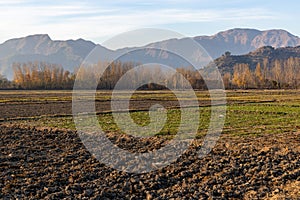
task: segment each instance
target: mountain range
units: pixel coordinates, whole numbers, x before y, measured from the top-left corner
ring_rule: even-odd
[[[268,63],[274,63],[276,59],[277,60],[285,61],[289,59],[291,57],[296,58],[300,58],[300,46],[294,47],[286,47],[274,48],[270,46],[264,46],[246,54],[240,55],[224,55],[214,60],[213,65],[213,66],[217,66],[221,74],[223,75],[227,72],[233,73],[234,66],[237,64],[241,64],[245,63],[248,64],[251,70],[255,70],[256,67],[258,63],[264,64],[263,63],[265,58],[266,59],[267,58]]]
[[[265,46],[270,46],[275,48],[286,47],[295,47],[300,45],[300,38],[284,30],[269,30],[263,31],[252,29],[230,29],[211,36],[199,36],[191,38],[171,39],[163,41],[159,41],[142,47],[131,47],[115,50],[111,50],[93,42],[82,39],[75,40],[57,41],[53,40],[46,34],[33,35],[21,38],[13,39],[7,41],[0,45],[0,73],[11,79],[13,75],[12,68],[12,63],[17,62],[26,62],[41,61],[61,65],[67,70],[73,71],[75,67],[78,67],[94,48],[100,56],[90,59],[94,62],[101,60],[108,60],[123,55],[119,59],[123,61],[130,61],[142,63],[156,62],[177,67],[184,66],[188,63],[181,58],[165,50],[160,50],[161,48],[166,49],[189,49],[188,41],[192,39],[202,46],[213,59],[220,57],[224,52],[228,51],[235,55],[239,55],[246,54],[259,48]],[[197,52],[191,52],[192,56],[199,56]]]

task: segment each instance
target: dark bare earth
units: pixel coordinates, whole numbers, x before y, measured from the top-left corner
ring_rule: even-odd
[[[0,131],[1,136],[0,163],[1,180],[0,185],[0,199],[27,198],[33,198],[38,199],[42,198],[53,199],[71,198],[112,199],[202,199],[240,199],[275,198],[284,197],[290,199],[299,198],[300,174],[300,166],[299,151],[300,133],[288,134],[279,134],[273,137],[266,136],[245,138],[232,138],[224,137],[219,140],[218,144],[208,156],[203,159],[198,158],[196,152],[197,148],[192,148],[176,162],[169,166],[155,172],[139,175],[116,171],[100,163],[90,155],[81,142],[76,132],[64,130],[54,130],[18,127],[14,126],[10,127],[1,126]],[[113,134],[109,136],[113,141],[118,141],[118,137],[125,137],[125,148],[141,150],[140,148],[150,148],[145,145],[138,144],[128,137]],[[153,138],[149,141],[156,144],[163,142],[157,142],[158,138]]]
[[[41,116],[54,116],[52,115],[71,116],[72,114],[72,93],[70,92],[52,93],[54,92],[42,92],[38,91],[40,92],[25,94],[27,93],[15,92],[9,92],[1,94],[0,101],[0,107],[1,113],[0,120],[2,119],[21,118]],[[169,100],[165,101],[158,98],[159,99],[144,98],[146,99],[132,99],[130,102],[130,109],[139,109],[137,110],[149,109],[150,105],[159,104],[163,105],[167,107],[174,107],[178,106],[178,102],[175,100]],[[106,92],[103,94],[98,94],[99,98],[95,100],[96,108],[96,112],[103,112],[111,110],[111,101],[103,96],[112,94],[110,92]]]

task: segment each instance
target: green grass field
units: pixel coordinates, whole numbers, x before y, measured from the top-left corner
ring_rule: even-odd
[[[263,134],[272,134],[288,132],[296,132],[300,130],[300,94],[298,90],[262,91],[248,90],[250,91],[227,91],[227,100],[225,122],[222,134],[227,134],[235,136],[246,136],[251,135],[255,136]],[[73,119],[71,116],[59,117],[44,116],[30,119],[6,122],[9,123],[16,123],[35,126],[46,127],[52,127],[72,129],[76,129]],[[71,92],[56,93],[54,91],[49,98],[44,97],[37,92],[33,92],[29,95],[23,94],[22,98],[17,98],[18,95],[9,99],[0,99],[1,102],[32,102],[55,101],[71,101]],[[181,113],[179,109],[171,108],[167,112],[167,121],[162,130],[156,135],[173,135],[177,133]],[[138,92],[133,95],[131,99],[141,99],[146,101],[156,99],[167,101],[175,99],[174,94],[167,92]],[[114,132],[123,133],[116,124],[111,113],[100,113],[98,116],[99,123],[103,130],[107,132]],[[209,125],[211,108],[208,106],[201,106],[198,132],[198,136],[205,135]],[[149,125],[150,120],[148,111],[137,111],[131,113],[131,117],[138,125],[143,126]],[[110,100],[110,92],[98,92],[95,100]],[[197,95],[199,102],[209,100],[209,93],[198,91]],[[120,93],[120,99],[126,97],[126,93]]]

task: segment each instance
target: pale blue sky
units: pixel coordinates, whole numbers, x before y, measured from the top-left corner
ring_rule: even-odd
[[[107,39],[123,32],[141,28],[163,28],[172,30],[187,36],[208,35],[214,34],[220,31],[232,28],[254,28],[262,30],[271,29],[285,29],[296,35],[300,36],[300,23],[298,23],[300,16],[299,12],[300,6],[299,1],[259,0],[188,0],[184,1],[176,0],[106,0],[99,1],[77,0],[53,0],[49,1],[25,0],[0,0],[0,15],[1,19],[0,34],[0,41],[1,43],[8,39],[34,34],[47,33],[52,39],[59,40],[83,38],[100,44]]]

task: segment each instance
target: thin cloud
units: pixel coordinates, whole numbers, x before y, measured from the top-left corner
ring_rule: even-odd
[[[167,24],[199,22],[233,22],[237,19],[246,21],[249,20],[275,19],[277,17],[267,10],[259,8],[237,9],[182,9],[175,9],[157,8],[149,10],[145,9],[137,10],[130,9],[130,7],[122,9],[117,6],[104,6],[94,5],[73,1],[66,4],[45,5],[41,4],[37,6],[32,4],[26,5],[18,5],[25,2],[21,0],[11,0],[12,4],[5,4],[6,1],[0,1],[4,5],[0,7],[0,17],[5,20],[1,20],[0,33],[0,40],[8,39],[14,37],[18,37],[20,32],[25,35],[30,34],[43,33],[47,33],[55,39],[80,38],[78,37],[88,38],[98,38],[110,36],[126,31],[138,28],[147,27],[152,27]],[[178,0],[168,0],[173,2]]]

